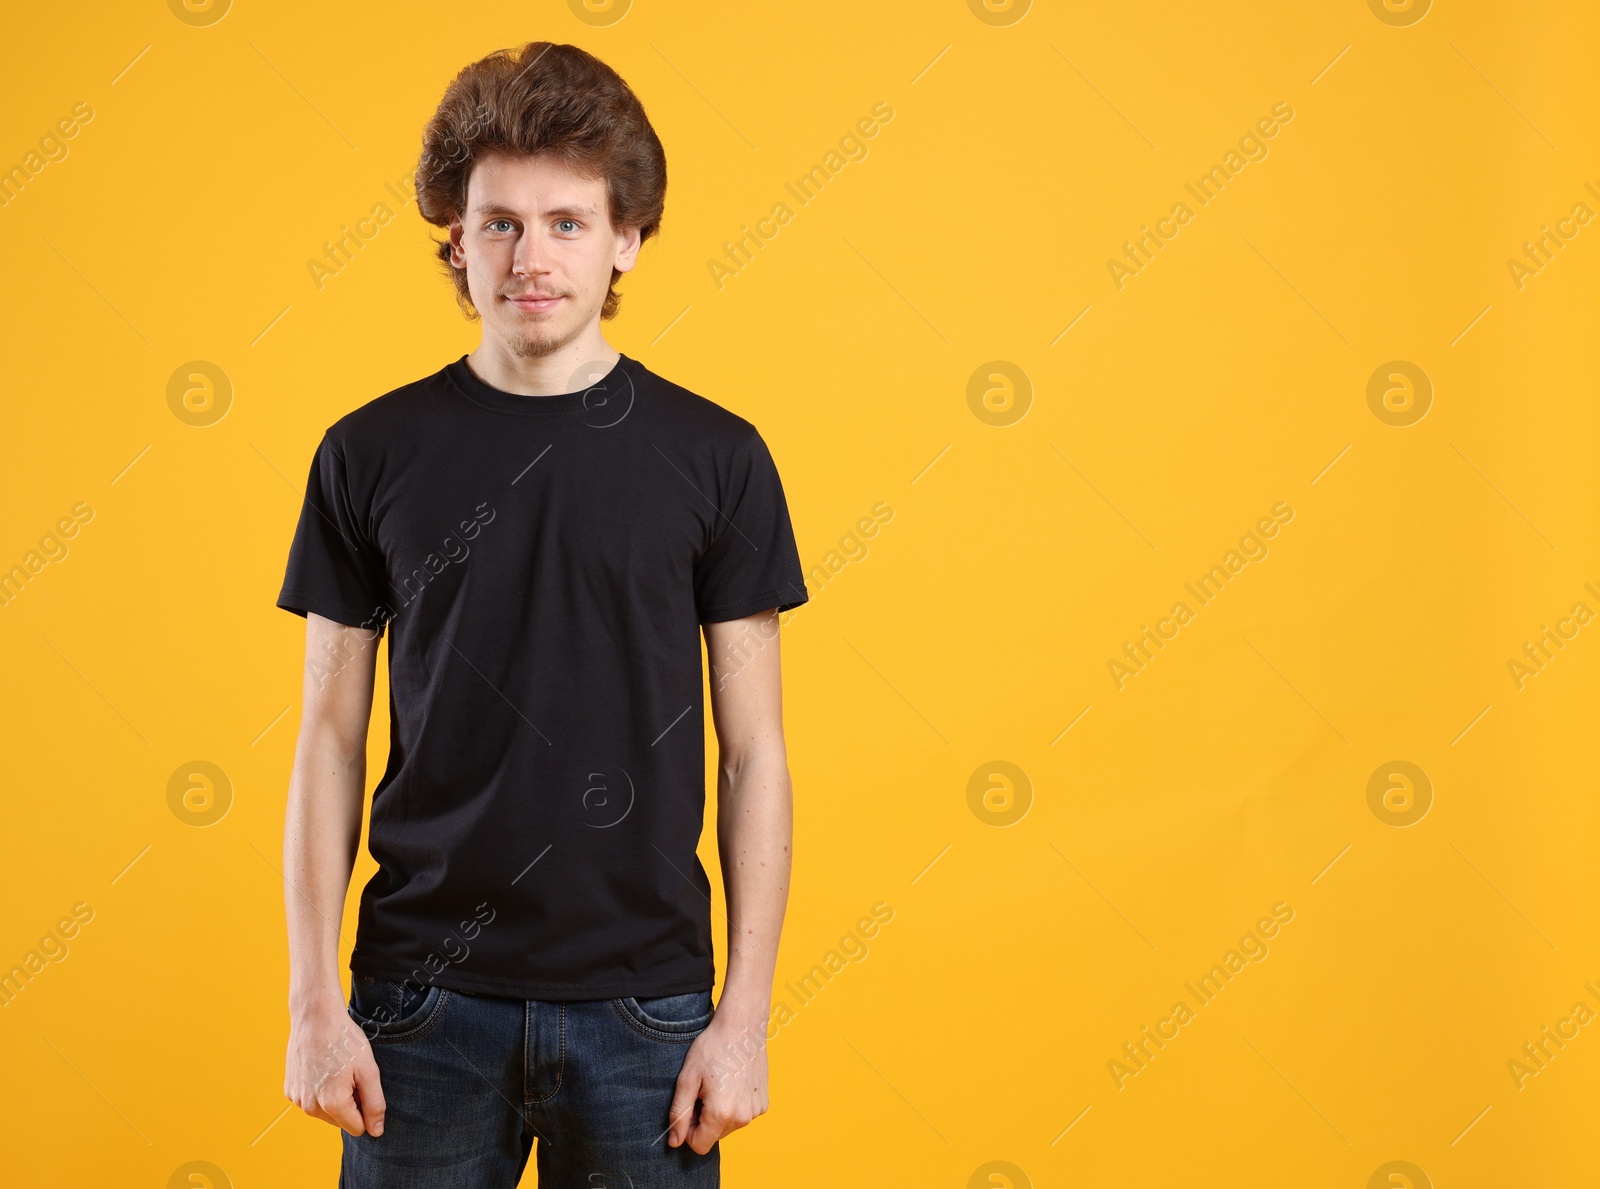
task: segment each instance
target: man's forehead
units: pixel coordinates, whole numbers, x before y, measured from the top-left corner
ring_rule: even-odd
[[[519,213],[532,210],[547,214],[557,208],[591,214],[599,213],[604,193],[604,180],[600,177],[585,177],[556,158],[516,156],[496,152],[487,155],[474,166],[469,181],[469,206],[474,212],[493,213],[496,205],[508,213]]]

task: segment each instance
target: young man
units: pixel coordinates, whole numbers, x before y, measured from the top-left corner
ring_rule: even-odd
[[[608,344],[599,331],[620,300],[612,287],[659,225],[665,187],[665,156],[636,96],[612,70],[576,47],[537,42],[475,62],[453,81],[427,131],[417,178],[419,210],[449,234],[440,249],[465,310],[483,318],[481,345],[437,372],[362,405],[328,428],[314,459],[278,605],[307,618],[305,703],[287,809],[285,847],[291,1014],[285,1093],[308,1113],[343,1128],[342,1189],[514,1187],[535,1143],[540,1186],[711,1186],[719,1184],[719,1139],[767,1110],[766,1028],[790,866],[791,794],[782,729],[777,614],[808,599],[782,487],[768,448],[750,422],[658,376]],[[377,641],[388,627],[391,730],[389,762],[374,792],[369,847],[379,867],[362,894],[348,1005],[337,972],[339,925],[359,838]],[[705,807],[700,625],[712,664],[711,706],[719,745],[717,835],[727,901],[727,971],[714,1012],[710,882],[695,854]]]

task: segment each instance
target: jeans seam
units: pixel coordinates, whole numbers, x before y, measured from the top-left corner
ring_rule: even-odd
[[[442,1017],[444,1008],[452,994],[450,988],[440,987],[440,996],[432,1011],[421,1023],[401,1033],[371,1035],[367,1037],[369,1044],[387,1043],[417,1038],[431,1031]],[[365,1022],[357,1017],[356,1022],[365,1031]],[[350,1014],[354,1017],[354,1010],[350,1008]]]
[[[524,1044],[524,1061],[525,1079],[524,1106],[542,1104],[555,1096],[560,1090],[564,1074],[565,1044],[565,1002],[557,1002],[558,1018],[558,1058],[555,1083],[549,1093],[536,1097],[528,1097],[526,1093],[527,1043]],[[528,1005],[527,1010],[530,1014],[532,1010],[532,1001],[527,1001]]]
[[[650,1039],[676,1043],[691,1042],[707,1028],[714,1012],[706,1017],[706,1024],[687,1032],[669,1032],[652,1028],[641,1021],[627,1008],[621,996],[610,1001],[615,1012],[629,1027]]]

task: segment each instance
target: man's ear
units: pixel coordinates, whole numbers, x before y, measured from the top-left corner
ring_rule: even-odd
[[[465,268],[466,264],[464,248],[462,241],[464,226],[459,216],[452,216],[448,227],[449,241],[451,245],[451,254],[450,263],[457,268]]]
[[[617,232],[617,242],[618,246],[613,265],[619,272],[629,272],[635,267],[638,252],[642,242],[639,227],[627,227]]]

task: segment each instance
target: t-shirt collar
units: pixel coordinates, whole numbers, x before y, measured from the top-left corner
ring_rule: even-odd
[[[484,382],[470,367],[465,354],[444,368],[447,377],[455,387],[474,403],[498,412],[531,417],[573,414],[603,409],[608,400],[619,396],[618,385],[629,379],[626,369],[633,361],[620,351],[619,357],[610,372],[583,390],[553,395],[528,395],[508,392]]]

